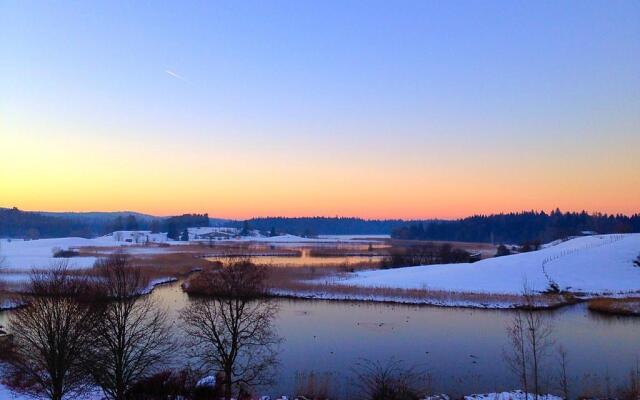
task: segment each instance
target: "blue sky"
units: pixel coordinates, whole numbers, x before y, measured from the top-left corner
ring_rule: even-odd
[[[73,147],[76,152],[99,152],[90,143],[134,150],[118,159],[118,165],[149,169],[150,179],[161,180],[149,166],[174,155],[176,164],[185,165],[193,159],[200,168],[215,157],[253,167],[236,178],[246,186],[273,174],[286,175],[271,183],[285,197],[287,181],[301,184],[320,167],[332,177],[376,197],[374,186],[406,177],[446,193],[455,201],[450,211],[427,191],[410,192],[408,183],[399,188],[400,199],[415,195],[406,209],[390,207],[385,197],[365,215],[411,216],[454,215],[486,210],[491,200],[505,197],[495,186],[477,208],[466,192],[457,192],[434,177],[443,172],[460,181],[470,169],[474,179],[534,180],[530,196],[495,206],[517,208],[567,207],[621,211],[639,207],[638,199],[622,196],[623,188],[639,183],[632,170],[640,166],[631,153],[640,143],[640,1],[549,1],[283,2],[53,2],[1,1],[0,6],[0,129],[14,151],[29,157],[27,142]],[[357,211],[357,195],[326,199],[326,212],[344,213]],[[621,193],[588,200],[583,198],[600,186],[590,182],[594,179],[617,182],[607,189]],[[21,185],[12,186],[7,201],[37,205]],[[295,212],[313,213],[312,188],[303,194],[290,194],[297,203],[310,203]],[[210,202],[185,203],[189,206],[221,208],[234,215],[232,204],[219,204],[212,198]],[[267,213],[288,210],[263,208],[257,203],[236,212]],[[544,188],[545,182],[559,188],[573,183],[575,191],[557,194]],[[148,205],[154,211],[178,212],[176,203]],[[332,179],[318,178],[328,191],[342,191],[344,187],[331,185]],[[251,176],[249,170],[276,164],[277,168]],[[115,201],[99,205],[113,209],[126,206]],[[37,184],[37,177],[25,174],[20,180]],[[58,196],[68,196],[69,189],[60,188]],[[103,160],[104,175],[108,175],[108,160]],[[77,164],[57,172],[79,168]]]

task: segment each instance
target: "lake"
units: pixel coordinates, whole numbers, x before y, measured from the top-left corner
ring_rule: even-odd
[[[433,391],[457,395],[519,388],[517,381],[503,360],[503,351],[508,346],[505,328],[514,316],[514,311],[411,306],[375,303],[277,299],[280,309],[275,325],[283,338],[277,384],[259,392],[272,394],[293,393],[297,374],[301,372],[330,373],[335,397],[347,398],[355,364],[362,359],[385,361],[393,358],[404,361],[406,365],[416,365],[431,375]],[[603,386],[608,375],[613,389],[625,379],[640,353],[640,318],[604,317],[589,312],[583,304],[545,312],[554,324],[557,343],[563,345],[568,352],[570,373],[574,392],[580,387]],[[152,295],[161,301],[170,311],[170,318],[176,322],[179,312],[189,300],[177,283],[156,288]],[[550,355],[548,372],[557,373],[555,352]],[[0,324],[6,323],[6,313],[0,313]]]
[[[429,372],[433,381],[433,390],[455,395],[518,388],[517,381],[503,361],[503,351],[509,344],[504,330],[514,316],[514,311],[412,306],[377,303],[279,299],[280,310],[276,322],[277,330],[284,340],[280,357],[281,363],[277,385],[266,390],[271,394],[292,393],[297,372],[331,373],[340,388],[338,394],[344,396],[356,363],[361,359],[386,361],[393,358],[405,361],[407,365],[417,365]],[[545,312],[554,323],[557,343],[565,347],[569,356],[569,366],[574,385],[583,386],[594,380],[601,380],[602,387],[607,373],[614,383],[626,378],[640,352],[640,318],[605,317],[589,312],[585,304]],[[188,300],[178,284],[156,288],[153,295],[162,300],[171,311],[173,319]],[[555,351],[548,360],[555,365],[556,357]]]
[[[311,249],[307,248],[292,248],[299,252],[299,255],[255,255],[249,257],[250,261],[257,265],[296,267],[338,266],[363,265],[377,266],[386,257],[379,255],[367,255],[367,248],[364,246],[357,247],[353,245],[349,247],[341,247],[333,245],[330,250],[339,249],[343,252],[353,251],[354,254],[343,255],[336,251],[336,255],[328,256],[314,256]],[[213,261],[223,260],[228,257],[225,255],[207,257],[208,260]]]

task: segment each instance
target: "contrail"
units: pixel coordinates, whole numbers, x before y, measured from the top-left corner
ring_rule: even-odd
[[[168,69],[164,72],[171,76],[177,79],[181,80],[185,82],[187,82],[187,80],[182,76],[171,70]]]

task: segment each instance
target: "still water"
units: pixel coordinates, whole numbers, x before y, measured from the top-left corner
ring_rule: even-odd
[[[330,373],[338,396],[348,395],[348,380],[353,377],[355,365],[361,359],[385,361],[394,358],[419,367],[430,374],[434,391],[456,395],[518,388],[517,381],[503,361],[503,351],[509,347],[505,329],[514,315],[513,311],[481,310],[398,305],[378,303],[295,300],[282,299],[278,301],[280,308],[275,325],[284,342],[281,348],[279,374],[276,386],[264,389],[271,394],[291,393],[295,385],[296,374],[301,372]],[[613,387],[626,378],[640,353],[640,318],[604,317],[589,312],[583,304],[546,313],[553,322],[556,342],[567,350],[572,381],[576,390],[590,386],[604,386],[607,375]],[[189,299],[176,284],[157,288],[153,294],[166,304],[171,311],[172,319],[176,320],[179,311]],[[555,350],[548,358],[548,372],[557,374],[557,356]]]
[[[419,367],[430,374],[433,391],[456,395],[518,388],[516,380],[505,364],[502,354],[508,345],[505,328],[515,313],[511,311],[481,310],[352,302],[293,300],[277,300],[280,310],[275,323],[278,332],[284,339],[281,349],[277,385],[261,389],[261,393],[272,394],[293,393],[297,374],[302,372],[329,373],[335,397],[349,397],[349,379],[353,378],[355,365],[361,359],[385,361],[394,358]],[[563,345],[568,352],[571,381],[574,391],[587,390],[593,387],[604,387],[606,380],[613,389],[625,379],[640,353],[640,318],[603,317],[590,313],[583,304],[546,313],[553,322],[557,344]],[[189,300],[177,284],[156,288],[152,295],[157,298],[169,309],[171,321],[176,321],[176,334],[181,335],[178,319],[179,312]],[[557,374],[555,351],[548,358],[547,375]],[[6,324],[7,313],[0,313],[0,324]],[[176,351],[178,363],[182,352]]]
[[[357,255],[316,256],[312,254],[310,249],[306,248],[296,249],[300,251],[299,255],[267,255],[253,256],[249,257],[250,261],[255,264],[259,265],[295,267],[334,266],[344,266],[366,264],[374,265],[382,261],[385,257],[378,255],[365,255],[367,249],[353,248]],[[226,255],[207,257],[209,261],[225,260]]]

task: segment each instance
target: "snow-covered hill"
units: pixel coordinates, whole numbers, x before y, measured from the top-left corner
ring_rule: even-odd
[[[554,281],[562,290],[595,294],[616,294],[640,291],[640,267],[634,266],[633,260],[640,254],[640,234],[626,234],[622,235],[601,235],[575,238],[538,251],[496,258],[487,259],[474,263],[420,266],[385,270],[374,270],[355,273],[344,279],[338,280],[334,283],[367,287],[383,287],[413,289],[427,289],[481,293],[518,294],[522,293],[524,281],[534,291],[546,291]]]

